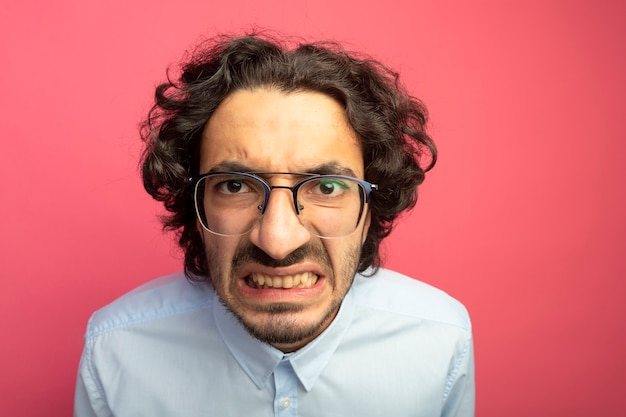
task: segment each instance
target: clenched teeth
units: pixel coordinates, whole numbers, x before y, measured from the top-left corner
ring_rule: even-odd
[[[310,288],[317,282],[318,276],[311,272],[305,272],[307,273],[283,276],[272,276],[256,273],[251,274],[248,280],[249,284],[253,287],[262,289],[273,288],[283,288],[287,289],[292,288]]]

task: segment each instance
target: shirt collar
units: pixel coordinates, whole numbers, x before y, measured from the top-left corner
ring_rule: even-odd
[[[333,321],[323,333],[298,351],[286,355],[277,349],[251,336],[233,315],[226,308],[215,293],[213,307],[217,327],[225,344],[238,363],[260,390],[265,386],[277,365],[282,361],[288,361],[305,389],[310,390],[335,351],[352,320],[354,311],[354,302],[351,289],[344,299],[337,315]]]

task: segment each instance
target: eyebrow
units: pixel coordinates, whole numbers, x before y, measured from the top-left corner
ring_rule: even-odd
[[[286,173],[307,175],[311,174],[318,175],[341,175],[353,177],[356,177],[356,173],[352,169],[341,164],[335,161],[329,162],[315,166],[309,167],[302,171],[294,172],[268,172],[254,167],[248,166],[237,161],[224,161],[212,167],[207,173],[222,172],[222,171],[237,172],[271,174],[282,174]]]

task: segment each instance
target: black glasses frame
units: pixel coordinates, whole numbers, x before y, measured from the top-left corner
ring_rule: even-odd
[[[302,185],[312,180],[328,178],[336,178],[350,180],[359,184],[364,193],[361,203],[357,224],[360,220],[363,212],[364,204],[368,203],[371,192],[378,189],[378,185],[367,181],[352,177],[343,175],[302,173],[294,172],[248,172],[226,171],[220,171],[216,172],[211,172],[191,177],[188,180],[192,187],[194,196],[194,204],[197,216],[204,225],[203,218],[204,217],[197,197],[197,188],[200,181],[208,177],[222,175],[234,175],[252,179],[260,183],[264,190],[264,200],[258,207],[262,215],[266,210],[272,189],[289,189],[292,193],[294,207],[298,216],[303,208],[297,200],[297,195],[298,191]],[[297,182],[292,186],[273,186],[267,183],[260,175],[283,175],[306,176]]]

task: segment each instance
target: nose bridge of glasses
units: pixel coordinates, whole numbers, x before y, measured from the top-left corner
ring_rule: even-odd
[[[265,203],[260,207],[262,215],[264,214],[269,204],[270,198],[273,190],[278,189],[285,189],[291,192],[291,198],[296,214],[300,215],[300,211],[304,208],[297,200],[297,186],[277,185],[271,185],[267,184],[268,186],[267,190],[267,195],[265,199]]]

